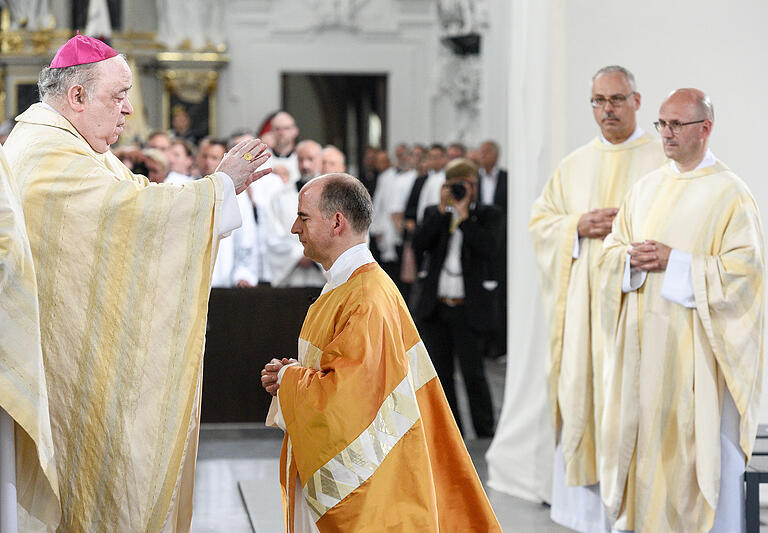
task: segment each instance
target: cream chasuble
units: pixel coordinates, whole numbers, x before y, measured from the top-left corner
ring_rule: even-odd
[[[40,306],[41,336],[62,512],[60,531],[97,532],[108,530],[126,532],[188,531],[191,519],[192,492],[198,435],[203,345],[212,265],[225,181],[216,175],[181,186],[150,184],[145,177],[132,174],[111,152],[97,154],[64,117],[37,103],[21,115],[5,146],[11,168],[19,189],[36,272]]]
[[[48,396],[41,349],[36,278],[17,187],[12,177],[2,148],[0,148],[0,414],[8,413],[13,422],[3,426],[0,437],[3,459],[0,459],[0,499],[0,531],[17,526],[19,531],[55,531],[60,519],[60,505],[58,499],[58,484],[48,407]],[[16,449],[8,458],[10,465],[4,459],[6,449]],[[5,472],[13,473],[15,468],[15,476],[5,477]]]
[[[319,532],[417,531],[422,532],[500,532],[501,530],[460,435],[431,362],[408,311],[394,283],[374,261],[361,266],[337,286],[333,278],[309,310],[299,337],[299,364],[281,370],[279,407],[287,431],[281,455],[281,481],[287,531],[292,532],[302,527],[295,523],[297,483]]]
[[[603,500],[616,529],[644,532],[669,531],[706,532],[712,528],[721,485],[721,416],[727,386],[740,416],[739,440],[746,459],[750,456],[756,432],[762,374],[763,270],[763,240],[757,207],[746,185],[719,161],[714,166],[679,174],[664,166],[645,177],[629,192],[614,222],[613,233],[606,238],[601,261],[601,317],[605,339],[604,379],[606,399],[601,428],[604,445],[600,458],[600,477]],[[661,296],[665,272],[651,272],[638,290],[622,294],[622,276],[630,243],[653,239],[692,256],[691,275],[696,308],[687,308]]]
[[[665,160],[660,142],[651,135],[644,134],[634,140],[614,145],[604,143],[598,138],[578,149],[564,159],[533,206],[529,228],[535,248],[549,333],[549,349],[547,367],[548,394],[553,425],[562,447],[567,485],[590,485],[598,482],[596,429],[595,422],[602,404],[602,388],[600,382],[602,355],[597,336],[593,332],[598,331],[597,309],[599,289],[595,277],[602,241],[597,239],[582,239],[577,260],[573,258],[574,241],[580,216],[594,208],[618,207],[629,187],[644,175],[660,166]]]

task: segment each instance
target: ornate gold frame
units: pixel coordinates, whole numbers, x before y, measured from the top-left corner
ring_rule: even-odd
[[[185,99],[190,101],[201,100],[208,96],[208,109],[209,135],[216,135],[217,123],[216,95],[218,86],[219,74],[216,70],[177,69],[161,70],[158,75],[163,82],[163,96],[162,105],[163,129],[170,130],[170,103],[172,94],[186,97]]]

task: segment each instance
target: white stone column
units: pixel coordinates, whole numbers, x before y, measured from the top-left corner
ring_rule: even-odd
[[[564,59],[564,0],[513,0],[508,27],[510,57],[508,100],[508,119],[509,219],[508,268],[509,290],[507,380],[503,407],[496,435],[487,454],[490,487],[532,501],[550,501],[554,443],[546,395],[545,364],[547,357],[546,329],[532,244],[527,228],[531,207],[554,168],[556,160],[553,154],[561,154],[564,136],[562,126]]]

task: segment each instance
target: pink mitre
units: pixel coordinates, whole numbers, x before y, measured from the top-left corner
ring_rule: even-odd
[[[67,41],[57,52],[50,65],[50,68],[62,68],[102,61],[117,56],[118,52],[103,42],[97,39],[79,34],[79,31],[76,36]]]

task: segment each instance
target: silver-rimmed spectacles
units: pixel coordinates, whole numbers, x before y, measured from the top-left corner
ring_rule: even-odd
[[[608,102],[614,107],[620,107],[624,105],[627,99],[636,93],[632,92],[626,95],[618,94],[612,95],[608,98],[601,96],[594,97],[589,100],[593,108],[603,108]]]
[[[676,135],[681,131],[684,126],[696,124],[701,123],[706,121],[707,119],[682,123],[677,120],[667,121],[660,119],[653,123],[656,130],[661,134],[665,128],[669,127],[672,133]]]

